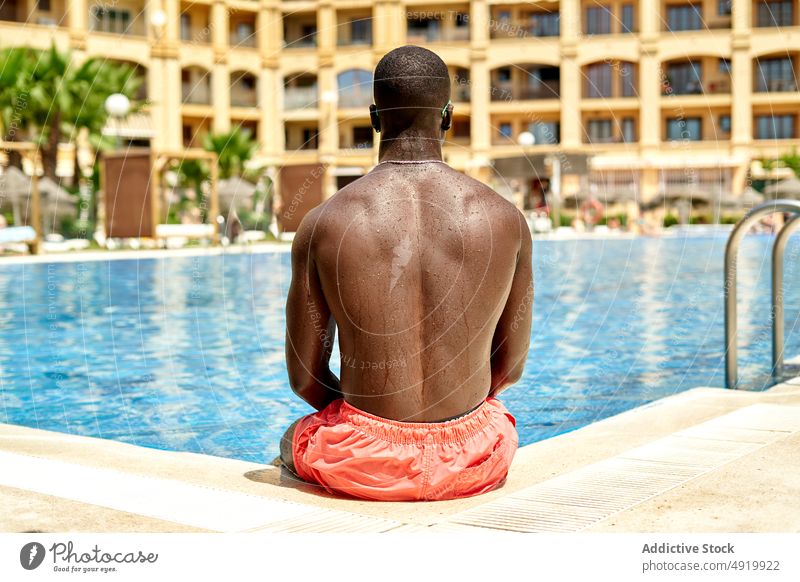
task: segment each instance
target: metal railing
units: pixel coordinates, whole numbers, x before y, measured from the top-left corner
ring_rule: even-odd
[[[738,361],[737,282],[737,268],[739,246],[744,236],[757,221],[766,216],[779,212],[796,213],[800,215],[800,201],[780,199],[764,203],[754,208],[734,227],[726,246],[724,275],[726,370],[726,388],[736,388],[738,384]],[[778,235],[773,247],[772,264],[772,306],[773,328],[773,376],[781,376],[783,367],[784,318],[783,295],[783,261],[786,244],[792,233],[800,227],[800,216],[796,216],[785,225]]]

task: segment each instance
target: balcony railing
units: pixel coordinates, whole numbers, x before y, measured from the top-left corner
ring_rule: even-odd
[[[318,100],[318,90],[317,86],[311,86],[307,87],[286,87],[284,91],[284,109],[298,109],[311,107],[315,107]]]
[[[759,92],[773,92],[777,93],[786,92],[794,92],[798,91],[796,79],[770,78],[762,78],[758,80],[756,91]]]
[[[451,29],[438,29],[434,28],[422,29],[408,28],[407,40],[409,43],[434,42],[454,42],[469,41],[469,27],[464,26]]]
[[[559,98],[560,87],[560,83],[556,81],[546,81],[534,86],[514,86],[510,84],[496,84],[491,92],[491,101],[522,100],[531,100],[554,99]]]
[[[233,87],[231,91],[231,105],[235,107],[256,107],[258,103],[258,98],[257,91],[246,89]]]
[[[532,22],[529,20],[518,20],[492,19],[490,22],[490,38],[495,39],[518,38],[537,37],[535,38],[558,37],[560,34],[560,27],[557,21],[553,22],[547,21],[540,23]]]
[[[370,90],[354,90],[350,89],[341,91],[338,98],[339,106],[345,108],[368,107],[372,102],[372,94]]]
[[[233,47],[238,47],[257,48],[257,39],[255,34],[243,35],[232,33],[230,36],[230,45]]]
[[[209,84],[185,82],[182,85],[182,97],[183,103],[191,104],[210,105],[210,89]]]
[[[195,28],[181,29],[181,41],[185,43],[210,44],[211,40],[211,34],[210,27],[201,28],[197,27]]]
[[[454,102],[469,102],[471,98],[470,87],[468,84],[458,83],[454,83],[451,89],[451,94]]]
[[[293,39],[295,40],[287,39],[284,42],[284,48],[289,49],[300,49],[315,48],[317,45],[316,35],[309,35],[309,36]]]

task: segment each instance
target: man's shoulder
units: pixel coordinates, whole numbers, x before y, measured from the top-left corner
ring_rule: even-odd
[[[465,190],[470,192],[472,201],[481,205],[486,211],[490,212],[495,219],[506,220],[515,223],[524,217],[517,207],[510,201],[495,191],[494,189],[482,182],[459,172]]]

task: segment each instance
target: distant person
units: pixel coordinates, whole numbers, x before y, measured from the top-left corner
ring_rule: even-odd
[[[373,500],[435,500],[472,496],[502,485],[518,445],[514,419],[496,397],[521,377],[529,347],[533,295],[531,237],[523,215],[512,204],[486,186],[454,170],[442,161],[442,141],[453,120],[448,67],[435,53],[420,47],[406,46],[390,51],[377,65],[374,76],[374,105],[370,108],[372,127],[381,134],[378,166],[309,213],[296,232],[292,252],[292,279],[287,302],[286,364],[293,391],[318,411],[291,424],[281,443],[281,457],[285,466],[304,480],[330,491]],[[341,357],[341,379],[330,372],[329,359],[337,327]]]

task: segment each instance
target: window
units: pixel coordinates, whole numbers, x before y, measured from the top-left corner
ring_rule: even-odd
[[[613,126],[611,120],[603,119],[605,120],[590,120],[588,123],[588,139],[590,143],[605,143],[613,140]]]
[[[667,141],[697,141],[701,140],[701,131],[702,123],[700,117],[691,117],[687,118],[669,118],[667,121]]]
[[[511,82],[511,67],[503,67],[498,69],[497,78],[500,83]]]
[[[371,43],[371,20],[367,18],[351,21],[351,43],[356,44],[367,44]]]
[[[534,137],[534,144],[538,145],[545,144],[558,144],[560,141],[560,126],[559,122],[552,121],[554,122],[533,122],[528,125],[528,130]]]
[[[635,69],[634,63],[628,62],[620,62],[619,64],[620,86],[620,95],[623,97],[633,97],[637,96]]]
[[[316,46],[316,39],[317,29],[316,24],[304,24],[301,28],[301,37],[297,41],[297,46]]]
[[[756,139],[795,139],[796,116],[792,114],[786,114],[784,115],[765,115],[756,117]]]
[[[108,9],[97,6],[91,8],[92,22],[91,29],[95,31],[122,34],[128,34],[131,25],[130,12],[126,10]]]
[[[469,15],[466,13],[456,13],[455,23],[457,27],[469,27]]]
[[[190,41],[192,36],[191,31],[191,18],[190,14],[186,13],[182,13],[180,16],[180,31],[181,39],[185,41]]]
[[[789,57],[778,58],[758,59],[756,70],[754,72],[757,92],[791,92],[797,90],[792,61]]]
[[[636,31],[636,27],[634,21],[634,4],[624,4],[622,6],[621,17],[621,33],[630,33]]]
[[[508,138],[512,138],[512,127],[511,123],[503,122],[505,123],[500,123],[499,128],[499,132],[501,137]]]
[[[251,44],[254,40],[254,27],[252,23],[246,22],[241,22],[236,25],[236,35],[235,42],[238,44]]]
[[[610,13],[607,7],[588,7],[586,10],[586,14],[585,33],[589,35],[606,34],[610,34],[611,30],[610,21],[611,23]]]
[[[551,99],[559,97],[560,87],[560,69],[557,67],[544,66],[526,69],[523,73],[525,80],[526,86],[517,91],[517,98],[526,99]]]
[[[318,135],[316,129],[312,128],[304,128],[302,131],[302,142],[299,149],[317,150],[317,143]]]
[[[356,149],[368,149],[373,147],[373,131],[372,127],[361,126],[363,127],[353,127],[353,142]]]
[[[372,101],[372,72],[361,69],[351,69],[340,73],[337,77],[337,82],[339,93],[339,105],[342,107],[367,107]]]
[[[37,10],[40,11],[45,12],[49,12],[51,9],[51,5],[50,0],[37,0]]]
[[[686,4],[684,5],[672,5],[667,7],[667,29],[671,31],[675,31],[698,30],[704,27],[700,9],[696,4]]]
[[[720,131],[723,133],[730,133],[731,129],[731,116],[728,114],[720,114],[719,119],[718,126]]]
[[[596,63],[588,66],[586,74],[586,90],[585,94],[587,98],[607,98],[612,97],[612,66],[608,63]]]
[[[785,26],[793,26],[793,1],[760,1],[758,7],[757,22],[757,26],[762,27]]]
[[[552,37],[560,35],[560,20],[558,11],[553,13],[530,13],[528,16],[528,33],[536,37]]]
[[[725,58],[720,58],[718,62],[718,69],[720,73],[727,74],[731,74],[731,65],[729,59]]]
[[[730,16],[732,13],[732,0],[718,0],[718,16]]]
[[[452,134],[454,138],[470,138],[470,119],[464,120],[454,120],[452,128]]]
[[[635,121],[632,117],[627,117],[622,119],[622,141],[626,143],[631,143],[636,142]]]
[[[667,77],[673,94],[681,95],[692,94],[699,94],[703,92],[702,83],[702,71],[700,62],[691,62],[675,63],[668,65],[667,70]]]

